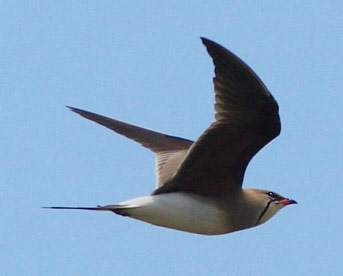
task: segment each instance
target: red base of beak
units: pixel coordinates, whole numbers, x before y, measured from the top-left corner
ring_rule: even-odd
[[[297,204],[298,203],[294,200],[290,199],[284,199],[280,200],[280,203],[286,206],[287,205],[293,204]]]

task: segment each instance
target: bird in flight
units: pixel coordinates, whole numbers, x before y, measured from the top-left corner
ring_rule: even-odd
[[[122,216],[126,216],[155,225],[193,233],[208,235],[218,235],[254,227],[265,222],[282,208],[297,202],[272,191],[256,189],[243,189],[242,184],[246,168],[249,162],[257,152],[280,133],[281,127],[277,104],[273,97],[259,78],[243,61],[231,52],[220,45],[205,38],[201,38],[213,60],[215,71],[215,76],[213,80],[215,95],[215,120],[202,134],[197,140],[193,141],[153,131],[73,107],[68,107],[74,112],[133,140],[155,153],[156,188],[150,195],[136,198],[116,204],[93,207],[44,207],[55,209],[70,209],[104,211],[110,211]]]

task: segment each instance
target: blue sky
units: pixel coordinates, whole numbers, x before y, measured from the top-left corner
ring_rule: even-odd
[[[1,127],[0,184],[1,190],[0,259],[1,275],[342,275],[342,197],[343,160],[342,89],[343,6],[341,1],[187,1],[65,1],[56,1],[5,1],[1,2],[0,41],[0,88]],[[250,65],[261,78],[279,103],[283,132],[254,158],[247,169],[244,186],[274,190],[297,200],[299,204],[284,209],[268,222],[256,228],[226,235],[211,237],[185,233],[153,226],[109,213],[44,210],[40,206],[93,206],[97,204],[110,204],[151,193],[154,187],[154,156],[142,147],[70,112],[63,105],[71,105],[166,133],[195,140],[213,119],[213,64],[200,40],[203,35],[230,49]]]

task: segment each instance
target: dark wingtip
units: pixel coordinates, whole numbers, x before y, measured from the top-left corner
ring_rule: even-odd
[[[77,108],[69,106],[66,106],[69,110],[78,114],[85,117],[84,114],[89,114],[91,113],[82,109]]]
[[[223,47],[223,46],[219,44],[214,41],[204,37],[200,37],[202,41],[203,44],[207,47],[214,46],[227,50],[227,49]]]
[[[214,42],[204,37],[200,37],[200,39],[201,39],[203,44],[206,46],[210,43],[214,43]]]
[[[242,62],[243,63],[237,56],[227,49],[221,45],[209,39],[202,37],[201,38],[202,42],[205,46],[209,54],[212,58],[214,61],[220,58],[223,59],[228,58],[227,56],[228,54],[231,59],[233,58],[238,60]]]
[[[74,112],[82,111],[79,109],[74,107],[68,106],[66,105],[65,107]]]

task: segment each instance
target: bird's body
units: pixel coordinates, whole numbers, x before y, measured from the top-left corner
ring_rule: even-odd
[[[128,206],[139,206],[122,210],[118,209],[115,212],[156,225],[183,231],[211,235],[225,233],[228,229],[224,219],[225,213],[221,208],[221,203],[199,195],[181,192],[169,193],[158,195],[141,197],[121,203]]]
[[[146,196],[133,199],[120,203],[114,206],[109,205],[104,207],[118,214],[126,216],[147,222],[156,225],[183,231],[201,234],[214,235],[228,233],[255,226],[267,220],[271,217],[266,213],[262,220],[259,220],[260,213],[255,211],[266,207],[256,199],[250,189],[243,189],[242,192],[229,200],[225,197],[221,198],[216,198],[206,197],[191,193],[177,192]]]
[[[171,136],[142,128],[80,109],[70,107],[71,110],[116,132],[136,141],[156,154],[156,172],[157,176],[156,189],[151,195],[137,198],[122,202],[118,204],[94,207],[48,207],[55,209],[72,209],[110,211],[120,215],[127,216],[156,225],[183,231],[201,234],[214,235],[228,233],[256,226],[265,222],[283,207],[296,202],[269,191],[254,189],[241,189],[245,170],[250,160],[262,147],[279,134],[281,129],[277,103],[259,78],[246,64],[233,54],[221,46],[209,40],[201,38],[214,62],[216,75],[214,79],[215,93],[215,120],[196,141]]]

